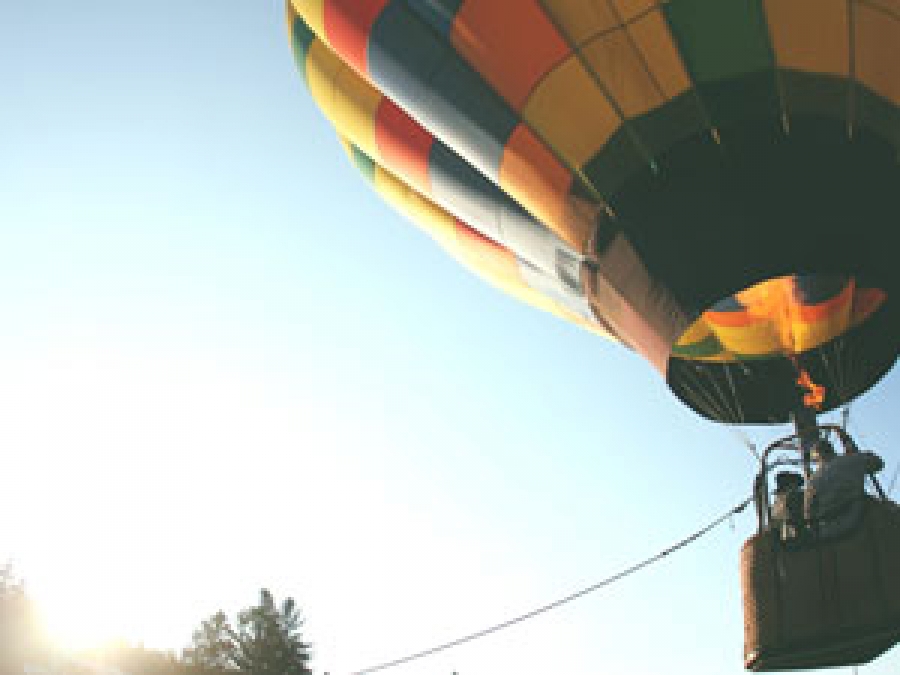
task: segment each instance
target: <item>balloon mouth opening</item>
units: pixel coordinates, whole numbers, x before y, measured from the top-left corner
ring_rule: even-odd
[[[668,364],[667,381],[673,393],[698,414],[715,421],[739,424],[787,423],[800,408],[806,408],[818,415],[848,403],[871,388],[892,368],[900,352],[896,332],[900,319],[896,302],[888,302],[888,293],[853,276],[832,274],[794,275],[774,278],[758,283],[713,304],[684,332],[674,346]]]
[[[753,285],[718,301],[700,315],[679,338],[673,347],[672,356],[693,361],[727,363],[776,358],[795,359],[800,355],[828,343],[864,323],[885,305],[888,296],[884,290],[864,284],[857,277],[835,274],[794,274],[769,279]]]

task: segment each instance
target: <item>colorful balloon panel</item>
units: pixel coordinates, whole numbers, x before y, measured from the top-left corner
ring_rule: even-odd
[[[800,354],[820,346],[865,321],[885,302],[886,296],[882,290],[857,287],[854,279],[820,276],[809,277],[785,277],[764,282],[723,300],[701,315],[695,324],[683,335],[672,351],[675,355],[701,360],[738,361]]]
[[[900,173],[900,13],[892,0],[288,0],[288,15],[298,67],[316,101],[378,191],[418,222],[454,224],[435,237],[453,255],[513,295],[614,338],[642,355],[667,378],[674,393],[700,413],[722,421],[783,421],[797,408],[797,370],[827,381],[825,409],[844,403],[871,387],[893,364],[898,353],[896,296],[900,281],[889,241],[898,228]],[[832,373],[825,365],[837,349],[855,372]]]
[[[462,222],[382,167],[376,164],[357,147],[344,140],[344,146],[354,164],[383,198],[435,240],[449,254],[471,271],[499,289],[518,299],[607,338],[613,338],[594,320],[585,298],[559,292],[554,280],[538,269],[521,260],[511,251]]]

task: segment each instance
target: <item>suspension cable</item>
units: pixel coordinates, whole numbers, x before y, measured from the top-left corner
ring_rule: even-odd
[[[762,459],[755,445],[747,434],[741,430],[729,425],[728,428],[731,433],[737,437],[737,438],[757,460]]]
[[[894,472],[887,491],[888,498],[892,495],[897,483],[898,475],[900,475],[900,464],[898,464]]]
[[[377,665],[354,671],[352,675],[366,675],[391,668],[447,650],[489,635],[536,617],[562,606],[622,579],[661,560],[671,554],[696,541],[736,514],[744,510],[752,500],[751,496],[690,536],[648,558],[594,584],[550,603],[513,618],[445,643],[399,658]]]

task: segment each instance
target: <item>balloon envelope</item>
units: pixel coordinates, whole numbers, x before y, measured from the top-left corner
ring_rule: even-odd
[[[465,264],[505,291],[639,351],[666,378],[674,394],[702,415],[723,422],[784,422],[816,385],[822,411],[847,403],[877,382],[897,360],[899,270],[895,261],[900,221],[900,2],[884,0],[287,0],[288,20],[299,71],[355,163],[377,190]]]

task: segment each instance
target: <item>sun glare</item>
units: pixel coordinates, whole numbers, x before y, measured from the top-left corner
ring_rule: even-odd
[[[108,605],[91,597],[90,589],[82,587],[66,590],[57,588],[52,591],[52,600],[45,597],[38,597],[38,609],[46,638],[51,646],[64,652],[75,653],[106,646],[125,636],[118,635],[114,617],[109,616]]]
[[[306,503],[321,503],[329,497],[316,488],[342,476],[345,469],[322,450],[336,421],[303,391],[283,390],[281,380],[260,378],[228,360],[221,361],[197,352],[170,353],[162,349],[125,350],[78,344],[74,340],[57,354],[24,353],[4,371],[4,390],[0,392],[0,407],[5,413],[0,429],[0,447],[18,449],[5,458],[7,474],[16,477],[0,495],[0,506],[22,515],[6,524],[0,546],[0,562],[11,557],[40,613],[48,640],[65,651],[98,648],[119,641],[177,650],[187,645],[198,622],[229,601],[228,593],[235,587],[234,570],[259,563],[228,547],[235,518],[217,516],[228,511],[229,495],[252,494],[262,503],[270,501],[273,488],[286,496],[300,470],[290,462],[303,462],[303,475],[329,475],[311,483],[302,496]],[[260,538],[273,537],[278,522],[255,523]],[[297,497],[289,497],[291,507],[303,510]],[[268,468],[277,462],[282,469],[276,477]],[[252,462],[240,459],[252,450]],[[351,443],[352,430],[341,437]]]
[[[78,612],[71,612],[67,610],[59,614],[50,613],[49,617],[45,621],[48,640],[53,647],[67,653],[77,653],[106,646],[116,640],[113,636],[106,634],[96,625],[89,620],[79,619],[74,615]]]

